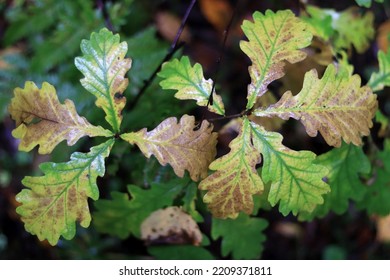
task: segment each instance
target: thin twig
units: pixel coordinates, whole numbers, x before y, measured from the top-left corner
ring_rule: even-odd
[[[105,21],[105,25],[110,31],[114,32],[114,28],[111,21],[108,11],[107,12],[106,1],[104,0],[97,0],[97,5],[99,10],[101,10],[103,17]]]
[[[161,69],[163,63],[171,59],[176,52],[178,50],[185,44],[183,43],[178,43],[181,35],[183,31],[188,18],[191,11],[196,2],[196,0],[191,0],[191,2],[187,9],[180,26],[173,41],[167,54],[149,78],[148,80],[144,81],[143,87],[140,90],[136,96],[129,105],[128,107],[130,110],[133,109],[141,97],[142,97],[146,90],[151,84],[155,78],[157,74]]]
[[[213,81],[212,88],[209,97],[207,105],[207,108],[209,105],[213,105],[213,91],[214,93],[216,83],[219,77],[220,67],[224,56],[225,50],[228,34],[233,23],[240,0],[237,0],[236,4],[229,22],[223,33],[224,37],[223,39],[222,50],[216,62],[217,62],[217,67],[216,71],[215,78]]]

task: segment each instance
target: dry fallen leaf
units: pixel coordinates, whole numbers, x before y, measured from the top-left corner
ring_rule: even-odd
[[[158,210],[152,213],[149,217],[145,219],[141,225],[141,238],[148,244],[188,244],[199,245],[202,240],[202,234],[200,231],[198,226],[191,216],[182,211],[179,207],[174,206]]]

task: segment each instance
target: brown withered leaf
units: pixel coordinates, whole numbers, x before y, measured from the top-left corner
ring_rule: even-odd
[[[158,125],[154,130],[147,132],[147,129],[145,128],[137,132],[122,134],[120,137],[131,144],[136,144],[148,159],[152,154],[157,158],[161,165],[165,165],[169,163],[178,177],[183,177],[185,170],[188,170],[192,180],[196,181],[207,176],[208,165],[213,161],[216,155],[217,133],[212,133],[213,125],[203,120],[198,130],[193,116],[183,115],[178,124],[175,117],[168,118]]]
[[[290,91],[286,92],[278,102],[264,110],[258,109],[253,112],[257,116],[278,116],[283,119],[294,118],[302,122],[309,136],[315,137],[319,131],[329,145],[337,147],[341,147],[342,139],[347,143],[352,143],[356,145],[362,145],[361,137],[368,135],[373,124],[372,119],[375,114],[377,103],[376,97],[368,86],[360,87],[361,83],[360,77],[356,75],[351,76],[347,71],[336,73],[336,69],[333,65],[329,65],[326,70],[322,78],[318,79],[317,73],[314,69],[306,74],[302,90],[296,96],[292,96]]]
[[[158,210],[153,212],[150,216],[145,219],[141,225],[141,239],[145,241],[148,244],[188,244],[199,245],[202,240],[202,234],[197,224],[192,217],[183,211],[179,207],[173,206]]]
[[[176,16],[171,13],[163,11],[159,11],[161,12],[156,13],[155,18],[157,28],[159,32],[163,38],[170,42],[173,42],[181,24],[181,18],[180,18]],[[185,26],[182,33],[181,34],[179,40],[179,42],[185,42],[189,43],[191,40],[191,34],[189,29]]]
[[[377,36],[377,38],[376,38],[379,49],[385,52],[387,51],[390,45],[390,19],[380,25],[378,29]]]
[[[65,100],[64,104],[61,104],[58,99],[55,88],[47,82],[43,83],[41,90],[32,82],[26,82],[24,88],[16,88],[14,91],[14,96],[9,107],[9,111],[16,124],[16,129],[13,130],[12,135],[16,138],[21,139],[19,146],[19,150],[28,152],[33,149],[36,145],[40,146],[38,152],[41,154],[49,154],[61,141],[66,140],[68,145],[73,145],[82,137],[87,135],[91,137],[100,136],[110,137],[113,133],[98,126],[92,126],[84,117],[80,117],[77,113],[74,104],[71,100]]]
[[[199,0],[200,7],[203,14],[207,19],[216,29],[220,31],[224,30],[227,26],[231,16],[232,16],[233,10],[228,0]]]

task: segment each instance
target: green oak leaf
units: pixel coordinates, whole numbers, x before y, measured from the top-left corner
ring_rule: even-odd
[[[192,182],[189,185],[184,188],[184,195],[182,199],[183,204],[182,209],[187,213],[192,216],[193,219],[197,222],[203,222],[203,218],[200,213],[196,210],[196,206],[197,194],[198,189],[196,184]]]
[[[250,109],[255,105],[257,98],[262,96],[267,90],[267,86],[273,81],[283,77],[285,73],[283,69],[285,62],[294,63],[298,62],[304,59],[306,55],[301,49],[310,45],[312,39],[312,35],[308,30],[306,24],[294,15],[292,11],[288,10],[279,11],[275,13],[268,9],[264,14],[256,11],[253,15],[254,22],[245,20],[242,25],[242,29],[249,41],[241,41],[240,46],[242,50],[250,59],[252,64],[249,68],[249,72],[251,79],[251,83],[248,87],[247,104],[246,108]]]
[[[119,132],[122,119],[122,109],[125,107],[126,99],[122,94],[128,85],[128,80],[125,76],[126,72],[130,69],[132,60],[128,58],[124,58],[127,52],[127,42],[120,42],[120,38],[118,34],[114,35],[104,27],[99,33],[92,33],[90,40],[83,40],[81,43],[81,49],[84,56],[75,58],[75,65],[81,71],[85,77],[81,80],[81,84],[91,93],[97,98],[95,104],[104,110],[107,122],[111,125],[115,132]]]
[[[335,31],[332,25],[333,19],[331,14],[328,9],[322,9],[318,7],[310,5],[306,5],[306,11],[309,16],[304,15],[300,18],[309,25],[310,30],[314,35],[323,39],[326,41],[330,39],[334,35]]]
[[[69,162],[63,163],[54,163],[48,162],[40,165],[40,169],[44,172],[44,176],[36,177],[26,176],[21,183],[30,189],[24,189],[16,196],[16,200],[22,204],[16,210],[21,216],[27,231],[38,236],[39,240],[47,239],[51,245],[55,245],[58,241],[61,235],[66,239],[71,239],[75,236],[76,230],[76,221],[80,222],[81,226],[88,227],[91,221],[91,218],[88,205],[88,197],[97,200],[99,196],[99,192],[96,182],[98,176],[102,177],[105,172],[105,165],[104,160],[109,154],[114,142],[113,138],[104,143],[91,148],[91,151],[87,154],[76,152],[72,154]]]
[[[98,231],[116,236],[123,239],[127,238],[131,233],[140,238],[140,228],[142,221],[155,211],[166,206],[171,206],[175,198],[183,190],[183,184],[181,179],[164,184],[152,183],[151,188],[149,189],[143,189],[134,185],[129,185],[127,188],[129,194],[125,193],[115,192],[111,193],[112,200],[105,200],[101,199],[94,204],[97,210],[94,214],[94,225]]]
[[[313,152],[307,151],[294,151],[286,147],[282,143],[283,136],[278,133],[266,131],[263,127],[251,122],[252,137],[253,145],[263,156],[262,178],[265,184],[272,181],[272,184],[269,193],[268,199],[273,207],[280,201],[279,210],[283,215],[287,215],[291,211],[295,216],[299,212],[309,212],[313,211],[317,204],[323,204],[323,199],[322,195],[330,191],[330,187],[321,179],[327,176],[328,171],[326,167],[315,163],[316,156]]]
[[[390,214],[390,151],[390,140],[386,140],[383,151],[379,152],[377,157],[380,162],[376,164],[378,165],[373,169],[373,183],[368,185],[366,193],[363,199],[357,204],[359,209],[366,209],[370,215],[374,214],[384,216]]]
[[[343,143],[343,145],[339,148],[335,148],[328,152],[319,156],[315,161],[315,163],[328,167],[329,173],[326,178],[331,190],[330,192],[324,195],[324,204],[318,205],[312,213],[303,213],[298,218],[305,220],[310,220],[315,217],[323,217],[331,211],[333,211],[339,215],[347,211],[350,199],[357,201],[361,200],[365,194],[366,188],[359,178],[359,174],[368,174],[372,168],[369,160],[360,147]]]
[[[261,256],[263,249],[263,242],[267,239],[263,233],[264,229],[268,226],[268,222],[264,219],[251,217],[242,213],[235,220],[227,219],[225,220],[213,218],[212,221],[212,227],[211,234],[213,239],[216,240],[221,237],[222,238],[221,249],[222,256],[225,257],[231,254],[234,259],[257,259]]]
[[[387,54],[381,50],[378,52],[379,70],[378,72],[372,74],[369,81],[367,85],[371,87],[374,92],[382,90],[385,87],[389,87],[390,85],[390,47],[387,52]]]
[[[171,89],[177,91],[175,95],[176,98],[184,100],[192,99],[197,101],[197,105],[202,106],[207,106],[209,111],[213,112],[220,115],[224,115],[225,113],[224,105],[220,96],[216,94],[215,89],[213,92],[213,103],[209,105],[209,98],[213,85],[213,81],[210,79],[206,80],[203,75],[203,70],[201,65],[197,63],[192,67],[188,56],[184,56],[179,60],[174,58],[172,61],[164,63],[161,70],[158,75],[164,79],[159,83],[163,89]]]

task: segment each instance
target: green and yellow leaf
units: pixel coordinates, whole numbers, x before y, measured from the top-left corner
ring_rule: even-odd
[[[125,107],[126,99],[122,94],[128,85],[128,80],[125,76],[126,72],[131,68],[131,59],[124,58],[127,52],[127,42],[120,42],[120,38],[118,34],[114,35],[105,28],[98,33],[92,33],[90,40],[83,40],[81,44],[81,49],[84,56],[75,58],[75,65],[81,71],[85,77],[80,81],[84,88],[97,97],[95,104],[104,110],[107,122],[111,125],[115,132],[119,132],[122,119],[122,109]]]
[[[106,130],[99,126],[97,127],[90,124],[85,118],[78,115],[73,101],[67,99],[64,104],[61,104],[58,99],[55,88],[48,83],[44,82],[40,90],[33,82],[26,82],[24,88],[16,88],[14,91],[14,96],[9,107],[9,112],[16,123],[16,127],[11,134],[16,138],[21,139],[19,146],[19,150],[28,152],[39,144],[39,154],[49,154],[61,141],[66,140],[69,146],[73,145],[82,137],[87,135],[91,137],[99,136],[103,136],[107,137],[112,136],[112,132]]]
[[[312,35],[308,30],[306,24],[298,18],[289,10],[274,12],[267,10],[264,16],[260,11],[253,14],[254,23],[246,20],[241,27],[249,41],[241,41],[240,46],[243,51],[251,60],[252,64],[249,68],[251,83],[248,87],[247,105],[246,109],[251,109],[256,102],[256,99],[261,96],[267,91],[267,87],[271,82],[280,78],[285,74],[283,69],[285,61],[292,63],[299,62],[305,58],[306,54],[299,50],[310,45],[312,37]]]
[[[366,86],[360,87],[361,81],[358,75],[348,76],[344,70],[342,75],[337,74],[334,66],[329,64],[322,78],[318,79],[316,70],[312,70],[305,75],[303,87],[301,91],[294,97],[290,91],[286,92],[278,102],[264,110],[258,109],[253,112],[257,116],[278,116],[283,119],[293,118],[302,121],[309,136],[316,137],[318,130],[330,146],[341,147],[342,139],[347,143],[352,143],[356,145],[362,145],[361,137],[368,135],[373,124],[372,119],[375,114],[377,106],[376,95],[373,94],[370,88]]]
[[[184,115],[178,124],[175,117],[168,118],[158,125],[154,130],[147,132],[147,129],[145,128],[137,132],[122,134],[121,138],[133,145],[136,144],[148,159],[152,154],[157,158],[160,164],[164,166],[169,163],[173,168],[176,175],[180,177],[184,176],[185,170],[188,170],[192,180],[196,181],[207,176],[208,165],[213,161],[216,155],[217,134],[212,132],[213,126],[206,121],[203,121],[198,130],[195,121],[193,116]]]
[[[213,218],[212,221],[212,226],[211,235],[214,240],[216,240],[221,237],[222,238],[221,247],[221,252],[223,257],[227,257],[230,253],[234,259],[259,259],[263,250],[263,242],[267,239],[263,232],[268,225],[267,221],[263,219],[251,217],[242,213],[236,219],[232,220],[230,219],[224,220]],[[243,240],[249,240],[252,242],[243,242]]]
[[[161,70],[158,75],[164,79],[159,83],[163,89],[168,89],[177,90],[175,97],[182,100],[187,100],[189,99],[197,101],[197,105],[202,106],[208,106],[208,110],[220,115],[224,115],[225,113],[224,105],[220,96],[216,94],[215,89],[213,92],[213,103],[209,105],[209,98],[212,88],[214,82],[210,79],[206,80],[203,75],[203,70],[201,65],[197,63],[192,67],[189,59],[187,56],[183,56],[180,60],[176,59],[169,62],[164,63]]]
[[[114,142],[113,138],[106,142],[97,146],[93,147],[89,153],[85,154],[77,152],[72,154],[70,161],[65,163],[44,163],[39,165],[45,176],[35,177],[26,176],[21,183],[30,189],[24,189],[16,196],[16,200],[23,205],[17,208],[17,213],[21,215],[27,231],[38,236],[39,240],[47,239],[51,245],[55,245],[58,241],[61,235],[66,239],[70,239],[75,236],[76,228],[76,221],[78,221],[82,227],[88,227],[91,221],[91,218],[88,205],[88,197],[97,200],[99,196],[99,192],[96,182],[98,176],[102,177],[105,172],[105,165],[104,160],[109,154]]]
[[[385,87],[389,87],[390,85],[390,48],[388,49],[387,54],[380,50],[378,53],[379,68],[378,72],[372,74],[370,79],[368,83],[368,86],[370,86],[374,92],[382,90]]]
[[[260,162],[260,155],[251,143],[251,132],[248,118],[244,118],[242,124],[239,134],[230,144],[230,152],[211,163],[209,168],[216,171],[201,182],[199,186],[200,190],[208,190],[203,199],[208,206],[214,217],[219,218],[236,218],[241,211],[251,215],[254,205],[252,195],[263,191],[263,183],[256,170],[256,164]]]
[[[362,199],[365,193],[366,188],[359,178],[359,174],[368,174],[372,168],[369,160],[360,147],[344,144],[339,148],[335,148],[328,152],[319,156],[315,161],[316,164],[322,165],[328,168],[329,173],[326,179],[331,188],[330,192],[324,195],[324,204],[318,205],[312,213],[302,213],[299,218],[303,220],[310,220],[316,217],[323,217],[331,211],[333,211],[339,215],[345,212],[348,208],[350,200],[358,201]]]
[[[269,132],[255,123],[251,122],[250,127],[252,131],[252,139],[255,149],[263,155],[262,179],[267,183],[271,181],[272,183],[269,193],[268,199],[273,207],[280,201],[279,210],[283,215],[287,215],[290,211],[295,215],[299,212],[312,212],[317,204],[322,204],[324,200],[322,196],[330,190],[329,186],[321,179],[326,177],[328,172],[327,168],[314,162],[316,155],[309,151],[294,151],[286,147],[282,143],[283,138],[279,133],[273,132]]]

